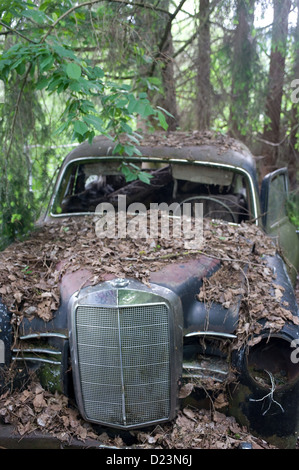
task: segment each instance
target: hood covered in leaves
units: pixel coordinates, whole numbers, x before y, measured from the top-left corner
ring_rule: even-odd
[[[62,223],[45,225],[32,234],[26,241],[14,243],[0,254],[0,293],[2,301],[13,315],[13,321],[19,322],[24,318],[30,319],[37,317],[46,322],[50,321],[56,314],[62,301],[67,302],[69,298],[76,290],[115,278],[127,278],[136,279],[148,285],[152,282],[172,289],[180,296],[188,297],[188,286],[192,283],[191,295],[196,288],[196,302],[209,306],[213,303],[219,304],[225,309],[230,309],[238,302],[239,316],[235,328],[241,343],[245,337],[258,335],[261,328],[259,321],[265,320],[270,331],[280,330],[287,321],[299,325],[298,317],[293,315],[294,307],[284,300],[284,287],[277,283],[273,271],[269,266],[268,259],[276,256],[276,250],[271,240],[255,225],[247,224],[236,226],[204,220],[203,245],[197,250],[186,250],[183,239],[122,239],[98,238],[95,233],[95,225],[92,218],[65,218]],[[189,299],[185,299],[186,306]]]

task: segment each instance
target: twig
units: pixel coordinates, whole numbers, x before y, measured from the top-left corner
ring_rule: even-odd
[[[255,136],[256,140],[257,140],[270,146],[277,147],[283,144],[284,142],[288,137],[288,135],[286,135],[281,141],[277,143],[271,142],[262,138],[256,137]]]
[[[19,108],[24,89],[27,82],[27,79],[29,75],[30,71],[32,67],[32,63],[30,63],[27,70],[25,75],[23,81],[20,91],[19,91],[14,112],[11,128],[8,147],[6,154],[6,163],[8,160],[12,145],[14,132]],[[7,186],[7,178],[5,178],[5,183]],[[6,168],[5,171],[6,173]],[[7,192],[7,187],[6,190]]]
[[[17,30],[12,28],[6,24],[1,21],[0,20],[0,25],[1,25],[6,28],[9,32],[17,35],[29,42],[34,44],[38,44],[38,43],[27,37],[21,33]],[[3,34],[2,32],[1,34]]]
[[[197,254],[195,253],[201,254],[209,258],[216,259],[220,261],[233,262],[237,262],[260,267],[265,266],[261,263],[255,263],[248,260],[244,260],[235,258],[225,258],[220,256],[209,254],[201,250],[197,250],[193,251],[188,251],[173,253],[165,255],[158,256],[152,257],[142,256],[141,258],[131,257],[126,257],[121,260],[128,261],[139,261],[140,259],[143,261],[158,261],[162,259],[167,259],[176,258],[180,256],[187,256],[193,254]]]
[[[103,0],[91,0],[76,5],[74,6],[64,13],[52,24],[47,32],[43,37],[41,42],[44,42],[45,40],[51,32],[57,25],[57,24],[73,12],[81,7],[90,6],[105,1]],[[138,6],[143,8],[152,10],[162,12],[169,15],[170,17],[170,13],[166,10],[162,8],[156,7],[147,3],[137,2],[132,2],[128,0],[108,0],[108,3],[118,3],[126,5],[134,6]]]
[[[256,402],[262,401],[267,398],[269,397],[270,402],[268,408],[264,411],[262,415],[264,416],[269,410],[271,406],[272,403],[274,403],[278,405],[283,413],[284,413],[284,410],[280,403],[279,403],[275,400],[273,395],[275,390],[275,382],[272,373],[268,372],[270,371],[265,370],[265,372],[267,372],[270,378],[271,382],[271,389],[269,393],[263,397],[259,399],[254,399],[250,398],[249,401]]]

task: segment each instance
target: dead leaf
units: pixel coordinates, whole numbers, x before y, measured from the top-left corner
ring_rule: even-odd
[[[21,292],[15,292],[14,295],[14,297],[17,302],[18,303],[20,304],[22,300],[22,296],[23,297]]]
[[[226,397],[225,397],[224,393],[220,393],[214,401],[215,408],[219,409],[220,408],[224,408],[222,407],[228,406],[229,403],[228,402]]]
[[[185,398],[191,394],[194,388],[194,385],[191,383],[187,383],[182,386],[179,391],[179,398]]]
[[[36,395],[33,401],[33,405],[36,411],[40,411],[47,406],[47,403],[44,398],[43,393],[40,393]]]

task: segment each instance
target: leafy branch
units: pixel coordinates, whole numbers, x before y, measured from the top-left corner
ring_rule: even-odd
[[[163,110],[153,108],[144,92],[136,95],[128,85],[116,84],[106,80],[104,71],[99,66],[93,67],[89,66],[87,62],[81,59],[68,47],[51,34],[58,25],[76,10],[85,7],[89,7],[104,0],[92,0],[75,5],[60,15],[55,21],[47,15],[43,11],[48,2],[43,2],[38,10],[34,4],[15,0],[14,7],[18,7],[17,16],[31,20],[44,28],[45,22],[53,21],[46,32],[35,40],[24,35],[10,26],[8,11],[2,17],[1,24],[29,44],[16,44],[3,53],[0,59],[0,74],[7,82],[16,72],[22,79],[22,84],[18,96],[13,116],[6,158],[9,159],[19,106],[25,88],[30,78],[30,85],[36,91],[44,90],[49,94],[64,95],[65,107],[61,115],[61,124],[56,131],[57,135],[72,130],[72,139],[81,142],[87,140],[92,141],[96,132],[106,135],[116,142],[115,151],[122,155],[138,154],[137,147],[140,137],[133,129],[136,116],[146,119],[150,116],[154,119],[166,130],[167,126]],[[111,3],[127,4],[154,9],[152,5],[136,2],[132,3],[124,0],[110,0]],[[124,134],[127,138],[127,143],[123,145],[118,137]],[[130,177],[140,177],[140,172],[133,171]]]

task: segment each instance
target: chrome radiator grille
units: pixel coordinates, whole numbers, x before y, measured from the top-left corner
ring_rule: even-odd
[[[167,305],[163,303],[111,307],[87,305],[79,305],[75,312],[76,343],[78,370],[82,401],[82,405],[86,419],[95,422],[105,423],[118,426],[134,426],[168,418],[170,410],[170,352],[169,311]]]

